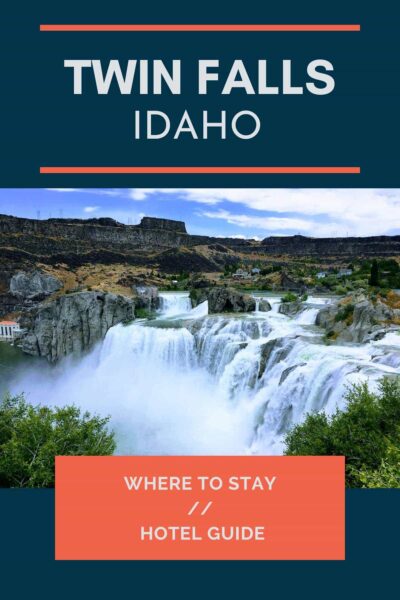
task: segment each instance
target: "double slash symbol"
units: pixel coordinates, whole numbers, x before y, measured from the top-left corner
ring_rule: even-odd
[[[188,514],[189,516],[192,515],[199,505],[201,503],[198,501],[196,501],[189,511]],[[204,516],[212,504],[212,501],[209,501],[205,507],[200,514],[200,516]]]

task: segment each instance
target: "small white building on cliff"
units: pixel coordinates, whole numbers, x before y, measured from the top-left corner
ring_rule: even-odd
[[[0,340],[10,341],[14,339],[16,335],[16,333],[20,331],[20,328],[17,322],[13,321],[7,321],[3,320],[5,321],[0,321]]]

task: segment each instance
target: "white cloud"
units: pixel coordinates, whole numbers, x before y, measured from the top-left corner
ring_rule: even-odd
[[[223,200],[211,194],[212,195],[207,195],[207,193],[202,194],[190,193],[199,191],[197,189],[192,190],[183,188],[134,188],[129,190],[129,196],[132,200],[139,201],[143,201],[148,199],[154,194],[167,196],[172,195],[176,198],[201,204],[211,205],[215,205],[221,202]],[[203,191],[207,192],[207,189]]]
[[[113,189],[91,188],[46,188],[47,191],[62,193],[73,193],[88,194],[102,196],[119,197],[123,197],[127,195],[127,191],[123,188],[119,189]]]
[[[223,220],[230,224],[245,228],[256,229],[267,231],[292,231],[306,233],[311,236],[315,230],[315,223],[300,218],[251,216],[242,214],[234,214],[224,210],[216,211],[205,211],[200,214],[203,216],[212,219],[218,219]],[[332,234],[332,225],[328,223],[328,226],[321,226],[327,236]],[[320,229],[317,234],[321,235]]]
[[[201,204],[216,205],[223,203],[229,203],[241,206],[243,214],[246,209],[260,213],[260,217],[246,214],[234,215],[229,211],[212,213],[203,213],[210,218],[225,218],[230,223],[272,231],[293,230],[316,236],[343,236],[350,235],[363,236],[384,234],[400,227],[400,189],[257,189],[235,188],[222,189],[204,188],[185,188],[183,189],[140,189],[140,196],[142,200],[156,193],[170,194],[187,201]],[[264,213],[276,213],[274,217],[261,214]]]
[[[91,213],[96,212],[99,208],[99,206],[87,206],[83,209],[85,213]]]
[[[65,193],[72,193],[81,191],[80,189],[74,188],[46,188],[47,191]]]
[[[214,211],[206,210],[201,216],[211,219],[219,219],[242,228],[250,228],[262,230],[264,236],[273,233],[296,232],[317,237],[324,236],[341,236],[352,235],[357,236],[380,235],[400,230],[400,189],[277,189],[259,188],[255,189],[239,188],[140,188],[118,189],[56,188],[51,191],[71,193],[75,192],[107,196],[117,196],[139,202],[149,200],[156,195],[165,199],[166,203],[170,197],[208,207],[214,207]],[[168,209],[166,205],[164,217],[168,215]]]

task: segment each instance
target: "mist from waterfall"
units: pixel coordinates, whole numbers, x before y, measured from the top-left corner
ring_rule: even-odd
[[[16,376],[11,387],[13,393],[25,392],[27,399],[34,403],[61,405],[74,403],[89,411],[111,416],[111,427],[115,430],[119,454],[279,454],[283,452],[283,435],[293,424],[301,422],[308,412],[323,410],[329,413],[344,407],[343,396],[349,384],[368,380],[372,388],[383,374],[398,373],[400,364],[400,336],[392,333],[377,342],[361,345],[328,345],[323,342],[323,331],[314,325],[317,312],[329,299],[309,298],[303,311],[292,319],[279,313],[280,298],[266,296],[273,308],[268,312],[259,311],[244,315],[208,315],[207,301],[192,310],[188,293],[162,293],[159,314],[155,320],[138,320],[126,326],[118,325],[109,330],[104,341],[89,354],[78,361],[66,360],[55,367],[29,370]]]

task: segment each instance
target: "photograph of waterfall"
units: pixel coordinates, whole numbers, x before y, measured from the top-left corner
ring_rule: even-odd
[[[52,487],[54,454],[218,455],[345,454],[347,485],[354,487],[400,487],[400,190],[394,189],[0,189],[0,486]]]

